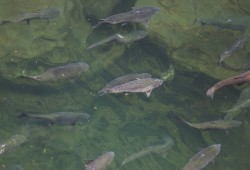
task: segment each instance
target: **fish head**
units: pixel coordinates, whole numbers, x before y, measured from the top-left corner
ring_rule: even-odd
[[[89,65],[88,64],[83,62],[79,62],[78,65],[79,63],[80,69],[81,67],[83,71],[85,71],[89,69]]]

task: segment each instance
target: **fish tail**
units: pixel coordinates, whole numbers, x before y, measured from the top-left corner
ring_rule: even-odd
[[[103,19],[101,19],[96,25],[91,28],[94,29],[98,27],[103,23],[106,21]]]
[[[206,93],[207,96],[211,97],[212,100],[215,92],[215,87],[212,87],[208,89]]]
[[[193,127],[193,125],[187,121],[179,115],[177,115],[180,120],[190,126]]]
[[[1,20],[0,25],[4,25],[10,23],[11,23],[11,21],[5,20],[3,21],[2,22]]]

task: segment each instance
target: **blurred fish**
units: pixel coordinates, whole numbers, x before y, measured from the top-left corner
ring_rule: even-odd
[[[232,108],[228,110],[222,111],[228,114],[226,115],[225,115],[224,119],[229,120],[231,120],[235,117],[241,112],[246,109],[250,107],[250,99],[246,99],[246,100],[238,104],[238,103]]]
[[[250,71],[246,71],[248,72],[245,72],[237,76],[231,77],[224,80],[220,81],[215,84],[210,88],[207,90],[206,95],[212,98],[212,100],[215,92],[216,91],[221,88],[225,86],[233,85],[237,85],[250,82]]]
[[[126,164],[127,163],[136,159],[141,158],[148,155],[153,154],[162,154],[168,150],[175,144],[173,139],[171,137],[167,137],[166,139],[165,137],[165,143],[163,144],[158,145],[154,146],[151,146],[143,150],[133,154],[123,160],[122,165]]]
[[[100,20],[97,25],[96,25],[92,28],[96,28],[100,25],[104,23],[114,24],[123,23],[139,23],[144,22],[145,26],[147,27],[148,20],[160,10],[160,8],[158,7],[143,7],[139,8],[133,7],[131,11],[114,15],[108,17],[104,19],[100,19]]]
[[[31,118],[40,119],[48,121],[52,124],[72,125],[73,125],[81,118],[89,119],[87,118],[91,117],[89,115],[85,113],[71,112],[55,112],[57,113],[45,114],[37,114],[27,113],[23,113],[18,116],[18,118],[22,118],[26,117]]]
[[[86,169],[85,167],[85,170],[102,170],[106,168],[106,166],[108,166],[113,159],[115,155],[115,153],[111,151],[112,152],[107,152],[104,154],[98,157],[94,160],[89,163],[90,164],[85,165]]]
[[[45,72],[39,75],[35,76],[31,76],[23,75],[19,77],[29,78],[40,81],[57,81],[63,79],[71,79],[79,75],[84,71],[88,70],[89,66],[89,65],[83,62],[79,62],[77,63],[73,63],[62,65],[55,67],[47,69]]]
[[[111,36],[98,42],[91,45],[86,49],[91,49],[104,44],[107,43],[114,41],[116,41],[118,43],[123,44],[127,44],[132,42],[135,41],[142,39],[147,35],[147,32],[143,31],[139,31],[141,30],[137,31],[134,31],[127,34],[125,34],[123,35],[118,33]]]
[[[107,88],[107,86],[103,89],[97,93],[100,95],[102,95],[110,93],[124,93],[122,92],[130,93],[128,92],[135,93],[146,93],[147,97],[149,97],[153,89],[158,87],[164,82],[160,79],[152,78],[145,78],[141,79],[138,79],[126,82],[122,84],[117,85]]]
[[[25,13],[18,17],[18,18],[11,20],[5,20],[0,22],[0,25],[3,25],[9,23],[14,23],[27,22],[28,25],[30,21],[36,19],[44,19],[48,21],[50,20],[48,19],[54,18],[60,16],[61,12],[61,10],[60,9],[55,7],[50,7],[52,8],[48,8],[37,12],[31,13]]]
[[[183,122],[192,127],[198,129],[202,130],[215,129],[219,129],[224,130],[240,126],[241,124],[241,122],[236,120],[226,120],[222,119],[211,121],[200,123],[192,123],[188,122],[182,118],[183,117],[178,116]]]
[[[6,152],[15,148],[20,145],[26,141],[26,137],[25,136],[16,134],[16,135],[13,136],[2,143],[0,145],[0,155],[2,155]]]
[[[220,60],[219,63],[220,65],[222,61],[226,58],[230,57],[234,52],[238,51],[243,48],[248,41],[250,37],[248,34],[243,36],[242,37],[234,42],[233,43],[232,45],[231,45],[226,49],[225,50],[220,56]]]
[[[182,170],[200,170],[204,168],[206,166],[213,160],[214,160],[216,156],[220,153],[221,144],[215,144],[203,149],[193,156],[185,166]]]

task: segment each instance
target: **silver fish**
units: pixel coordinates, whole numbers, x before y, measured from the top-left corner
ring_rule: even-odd
[[[215,144],[203,149],[193,156],[185,166],[182,170],[200,170],[204,168],[207,165],[213,160],[214,160],[216,156],[220,153],[221,144]]]
[[[86,167],[85,170],[102,170],[106,168],[106,166],[108,166],[113,159],[115,155],[115,153],[111,151],[112,152],[107,152],[104,154],[98,157],[94,160],[90,162],[90,163],[85,166]]]
[[[223,130],[232,128],[237,127],[241,125],[241,122],[236,120],[228,120],[222,119],[211,121],[199,123],[192,123],[188,122],[182,118],[183,117],[178,116],[183,122],[192,127],[198,129],[202,130],[213,129],[221,129]]]
[[[231,45],[226,49],[224,51],[220,56],[220,59],[219,64],[221,64],[224,59],[230,57],[234,52],[238,51],[243,48],[248,41],[250,37],[249,35],[244,35],[244,36],[232,43],[234,44]]]
[[[5,20],[0,22],[0,26],[1,25],[9,23],[14,23],[27,22],[28,25],[30,21],[36,19],[44,19],[48,21],[49,21],[49,19],[57,17],[61,15],[61,10],[59,8],[53,7],[51,7],[37,12],[31,13],[25,13],[18,17],[18,18],[11,20]]]
[[[109,93],[124,93],[122,92],[130,93],[128,92],[135,93],[146,93],[147,97],[149,97],[153,89],[158,87],[164,82],[160,79],[152,78],[145,78],[143,79],[138,79],[122,84],[106,89],[104,93],[101,93],[102,90],[98,93],[102,95]]]
[[[89,65],[83,62],[79,62],[77,63],[73,63],[62,65],[55,67],[47,69],[45,72],[39,75],[35,76],[31,76],[23,75],[19,77],[24,77],[29,78],[40,81],[57,81],[63,79],[71,79],[79,75],[84,71],[88,70],[89,66]]]
[[[126,164],[127,163],[136,159],[141,158],[148,155],[153,154],[162,154],[168,150],[175,144],[174,140],[170,137],[168,137],[164,139],[165,141],[165,143],[159,145],[153,146],[151,146],[143,150],[133,154],[123,160],[122,165]]]
[[[20,145],[26,141],[26,137],[25,136],[16,134],[16,135],[13,136],[9,139],[8,139],[2,143],[0,145],[0,155],[1,155],[10,150],[15,148]]]
[[[95,28],[102,24],[103,23],[115,24],[122,23],[139,23],[144,22],[145,26],[147,26],[148,20],[160,10],[160,8],[158,7],[145,7],[137,8],[133,7],[132,10],[132,11],[127,12],[114,15],[108,17],[104,19],[102,19],[98,22],[99,23],[92,28]]]
[[[72,125],[73,125],[81,118],[89,119],[87,118],[91,117],[89,115],[85,113],[71,112],[55,112],[57,113],[45,114],[37,114],[27,113],[23,113],[18,116],[18,118],[22,118],[26,117],[31,118],[40,119],[48,121],[52,124]]]
[[[113,35],[107,38],[100,41],[89,46],[87,49],[91,49],[104,44],[107,43],[114,41],[115,41],[120,44],[127,44],[132,42],[135,41],[142,39],[147,35],[147,32],[143,31],[133,31],[133,32],[126,34],[123,35],[119,33]]]

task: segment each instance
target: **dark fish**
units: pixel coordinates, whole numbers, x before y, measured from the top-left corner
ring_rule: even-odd
[[[48,19],[54,18],[60,16],[61,12],[61,10],[60,9],[55,7],[50,7],[52,8],[48,8],[37,12],[31,13],[25,13],[18,17],[18,18],[11,20],[7,20],[1,21],[0,25],[6,24],[9,23],[14,23],[27,22],[28,25],[30,21],[36,19],[44,19],[48,21],[50,20]]]
[[[226,49],[224,51],[220,56],[220,60],[219,63],[220,65],[222,61],[226,58],[230,57],[234,52],[238,51],[243,48],[248,41],[250,37],[249,35],[244,35],[244,36],[232,43],[234,44],[231,45]]]
[[[101,95],[109,93],[124,93],[122,92],[131,93],[146,93],[147,97],[149,97],[153,89],[159,87],[163,82],[162,80],[154,78],[146,78],[142,79],[139,79],[131,81],[128,82],[123,84],[112,87],[108,89],[106,89],[105,93],[101,93],[101,94]],[[100,92],[98,92],[99,94],[100,94]],[[103,91],[102,89],[101,91]]]
[[[151,146],[145,149],[131,155],[123,160],[122,165],[126,164],[127,163],[136,159],[141,158],[148,155],[153,154],[163,154],[163,152],[165,152],[171,148],[172,148],[172,147],[175,143],[173,139],[171,137],[167,137],[166,139],[165,137],[165,142],[162,144],[154,146]]]
[[[133,32],[126,34],[123,35],[118,33],[111,36],[98,42],[93,44],[86,49],[91,49],[104,44],[107,43],[114,41],[116,41],[118,43],[123,44],[127,44],[132,42],[135,41],[139,40],[143,38],[147,35],[147,32],[143,31],[133,31]]]
[[[226,120],[222,119],[211,121],[199,123],[192,123],[188,122],[182,118],[183,117],[178,116],[183,122],[192,127],[198,129],[202,130],[215,129],[220,129],[224,130],[240,126],[241,124],[241,122],[236,120]]]
[[[45,114],[37,114],[27,113],[23,113],[17,117],[20,118],[26,117],[31,118],[40,119],[48,121],[52,124],[72,125],[74,125],[79,119],[83,118],[88,119],[90,117],[89,115],[85,113],[71,112],[55,112],[57,113]]]
[[[225,18],[221,17],[207,18],[198,18],[195,20],[199,22],[203,25],[210,25],[222,28],[225,28],[235,30],[242,31],[242,32],[249,27],[250,23],[250,16],[235,16],[233,17]]]
[[[89,65],[83,62],[80,62],[76,63],[72,63],[59,66],[47,69],[44,73],[41,74],[36,76],[31,76],[23,75],[20,77],[25,77],[40,81],[57,81],[61,79],[71,79],[77,76],[83,72],[84,71],[88,70],[89,66]]]
[[[206,95],[212,98],[213,98],[213,96],[215,92],[216,91],[221,88],[225,86],[241,84],[250,82],[250,71],[246,71],[248,72],[245,72],[237,76],[231,77],[224,80],[218,82],[210,88],[207,90]]]
[[[105,86],[102,90],[98,92],[99,95],[103,95],[107,93],[108,93],[109,89],[122,84],[129,82],[134,80],[147,78],[151,78],[151,75],[147,73],[133,73],[135,74],[130,74],[119,77],[113,80]]]
[[[85,170],[102,170],[106,168],[106,166],[108,166],[113,159],[115,155],[115,153],[111,151],[112,152],[107,152],[104,154],[98,157],[94,160],[90,162],[90,163],[85,166],[86,167]]]
[[[206,166],[213,160],[214,160],[216,156],[220,153],[221,144],[215,144],[203,149],[193,156],[185,166],[182,170],[200,170],[204,168]]]
[[[10,150],[15,148],[20,145],[26,141],[26,137],[25,136],[16,134],[16,135],[13,136],[2,143],[0,145],[0,155],[1,155]]]
[[[132,8],[132,11],[127,12],[114,15],[108,17],[104,19],[102,19],[98,22],[99,23],[92,28],[95,28],[102,24],[103,23],[115,24],[124,23],[139,23],[144,22],[145,26],[147,26],[148,20],[160,10],[160,8],[158,7],[147,7],[135,8],[136,7]]]

